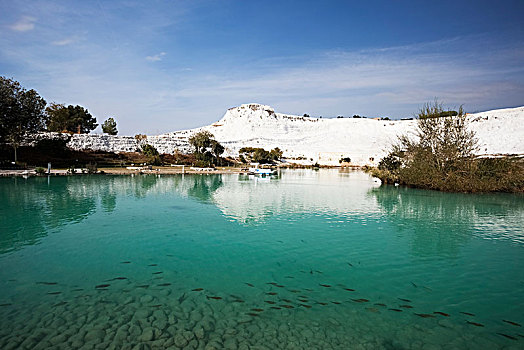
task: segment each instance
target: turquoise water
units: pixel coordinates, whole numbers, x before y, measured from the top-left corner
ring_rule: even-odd
[[[111,349],[444,349],[524,349],[524,281],[524,196],[520,194],[453,194],[382,186],[362,172],[296,170],[282,172],[277,179],[254,179],[238,175],[134,176],[90,176],[39,178],[0,178],[0,348],[5,349]]]

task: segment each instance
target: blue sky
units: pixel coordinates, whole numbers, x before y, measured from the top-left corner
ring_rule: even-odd
[[[277,112],[329,117],[341,115],[389,116],[395,118],[412,116],[423,103],[438,98],[451,108],[462,104],[469,112],[524,105],[524,1],[290,1],[202,1],[198,0],[178,1],[70,1],[43,0],[10,1],[0,0],[0,74],[18,80],[24,87],[36,89],[47,101],[85,106],[100,122],[114,115],[121,134],[158,133],[205,125],[221,118],[226,109],[244,103],[257,102],[273,106]]]

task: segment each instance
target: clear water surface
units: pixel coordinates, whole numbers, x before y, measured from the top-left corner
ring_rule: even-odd
[[[296,170],[282,172],[277,179],[256,179],[237,175],[133,176],[91,176],[39,178],[0,178],[0,349],[179,349],[524,349],[524,196],[520,194],[455,194],[382,186],[362,172]]]

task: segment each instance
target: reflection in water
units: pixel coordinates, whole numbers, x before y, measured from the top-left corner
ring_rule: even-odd
[[[519,194],[473,194],[447,193],[390,186],[370,189],[369,193],[377,202],[389,221],[394,224],[397,232],[409,236],[411,240],[413,253],[423,256],[436,254],[456,256],[464,243],[473,236],[478,236],[489,239],[509,239],[515,242],[524,243],[524,237],[521,233],[506,229],[510,227],[520,227],[524,217],[524,205],[523,196]]]

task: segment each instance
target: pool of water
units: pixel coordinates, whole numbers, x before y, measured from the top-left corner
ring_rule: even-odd
[[[282,172],[277,178],[259,179],[237,175],[133,176],[98,176],[18,178],[0,178],[0,349],[180,349],[523,349],[524,345],[524,198],[523,194],[453,194],[382,186],[363,172],[332,170],[296,170]]]

